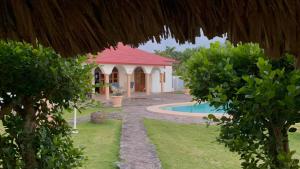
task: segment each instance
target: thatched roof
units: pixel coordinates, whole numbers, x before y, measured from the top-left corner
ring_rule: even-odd
[[[200,28],[202,28],[205,35],[210,38],[227,33],[228,39],[235,43],[240,41],[247,42],[249,41],[258,42],[264,47],[270,56],[277,57],[282,53],[287,51],[300,57],[300,0],[148,0],[54,0],[0,0],[0,38],[6,39],[24,40],[35,44],[37,40],[47,46],[51,46],[65,56],[70,56],[80,53],[95,52],[112,45],[116,45],[120,40],[126,44],[138,45],[151,39],[159,40],[160,38],[164,38],[170,34],[179,42],[189,41],[194,42],[196,36],[200,35]]]

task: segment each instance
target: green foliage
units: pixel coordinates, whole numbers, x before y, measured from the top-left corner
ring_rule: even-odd
[[[174,69],[176,74],[180,75],[182,71],[183,72],[184,72],[184,68],[183,63],[187,60],[195,53],[200,50],[202,49],[200,48],[188,48],[183,51],[177,51],[175,47],[173,47],[167,46],[165,50],[159,51],[161,50],[155,50],[155,53],[161,56],[168,57],[176,60],[177,62],[173,64]]]
[[[225,117],[221,118],[221,132],[218,140],[226,145],[231,151],[238,152],[243,161],[242,167],[248,169],[262,168],[269,169],[291,169],[298,168],[299,161],[292,158],[294,152],[289,150],[288,131],[295,132],[295,128],[291,128],[292,125],[300,121],[300,71],[294,68],[294,59],[290,56],[285,56],[277,60],[268,60],[264,55],[263,51],[255,44],[240,44],[235,47],[229,43],[222,45],[218,43],[213,43],[209,49],[203,49],[191,57],[185,65],[187,70],[184,75],[184,79],[191,90],[192,95],[199,101],[208,100],[214,107],[222,107],[230,117]]]
[[[213,123],[221,122],[220,121],[220,119],[219,119],[215,116],[213,114],[209,114],[206,118],[206,116],[202,118],[205,120],[206,120],[206,127],[208,127]]]
[[[83,66],[84,58],[70,59],[63,59],[51,49],[40,46],[34,47],[26,43],[0,41],[0,72],[1,76],[0,85],[0,116],[5,132],[0,134],[0,166],[5,169],[15,168],[16,169],[63,169],[74,168],[81,165],[81,161],[83,158],[81,150],[73,147],[73,143],[70,136],[71,130],[67,123],[62,116],[62,110],[70,107],[72,103],[85,99],[85,94],[91,89],[90,85],[90,66]]]
[[[156,54],[166,57],[172,58],[177,60],[181,58],[180,52],[175,50],[177,49],[174,47],[166,46],[165,50],[154,50],[155,54]]]

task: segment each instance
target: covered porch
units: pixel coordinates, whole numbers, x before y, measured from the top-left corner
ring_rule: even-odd
[[[94,93],[99,95],[103,97],[104,95],[106,100],[109,100],[112,91],[111,88],[114,87],[123,89],[125,92],[124,96],[125,94],[129,99],[132,95],[132,93],[145,93],[145,95],[149,95],[152,93],[158,93],[165,92],[166,85],[166,71],[172,71],[172,68],[164,66],[139,65],[125,65],[101,64],[92,70],[93,76],[92,83],[96,86],[93,91]]]

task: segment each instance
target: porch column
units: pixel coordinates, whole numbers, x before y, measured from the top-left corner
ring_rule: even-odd
[[[109,100],[109,96],[110,98],[109,93],[109,74],[104,74],[105,88],[105,96],[107,100]]]
[[[145,78],[146,82],[145,86],[146,84],[146,95],[150,95],[150,73],[145,73]]]
[[[131,74],[127,74],[127,97],[130,98],[131,96],[131,88],[130,84],[131,80]]]
[[[160,83],[161,87],[160,85],[161,91],[162,92],[164,92],[164,86],[163,88],[164,80],[164,73],[160,73]]]

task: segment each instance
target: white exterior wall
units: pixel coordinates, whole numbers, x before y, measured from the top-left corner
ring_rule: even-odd
[[[100,70],[101,68],[102,73],[107,74],[108,74],[108,75],[112,73],[112,71],[115,66],[116,65],[108,64],[102,64],[104,65],[99,65]]]
[[[151,92],[153,93],[157,93],[161,92],[160,76],[160,70],[158,69],[153,69],[151,75]]]
[[[164,90],[164,92],[170,92],[174,91],[172,83],[173,83],[173,78],[172,71],[173,73],[172,66],[166,66],[165,69],[165,75],[166,73],[165,77]]]

